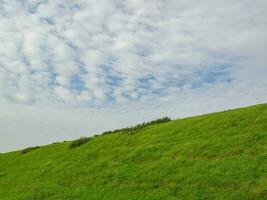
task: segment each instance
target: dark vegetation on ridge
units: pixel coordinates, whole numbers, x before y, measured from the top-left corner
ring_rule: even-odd
[[[34,146],[36,147],[29,147],[22,150],[21,151],[22,154],[25,154],[29,152],[37,149],[41,147],[38,146]]]
[[[102,135],[118,133],[118,132],[125,133],[132,133],[136,131],[145,127],[157,124],[165,123],[171,121],[171,118],[167,117],[163,117],[152,121],[146,122],[141,123],[134,126],[125,128],[108,131],[102,133]],[[70,148],[72,148],[80,146],[87,143],[87,142],[91,140],[91,137],[82,137],[78,139],[73,141],[70,145]],[[98,136],[100,135],[96,135],[94,136]]]
[[[240,109],[170,121],[166,123],[152,123],[148,126],[141,126],[144,128],[123,129],[95,137],[78,139],[76,142],[68,141],[52,144],[38,148],[28,148],[23,155],[21,151],[0,154],[0,200],[181,200],[201,199],[210,200],[223,200],[227,199],[242,200],[267,200],[267,104]],[[80,146],[76,149],[69,146]]]
[[[116,133],[118,132],[129,133],[133,133],[135,131],[151,125],[159,124],[169,122],[171,121],[171,118],[167,117],[162,117],[164,118],[160,118],[152,121],[146,122],[141,123],[134,126],[125,128],[119,129],[108,131],[102,133],[103,135],[108,134]]]
[[[69,148],[74,148],[82,145],[87,143],[87,142],[91,140],[91,138],[89,137],[82,137],[78,139],[73,141],[70,145]]]

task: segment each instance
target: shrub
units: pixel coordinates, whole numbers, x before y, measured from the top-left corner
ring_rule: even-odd
[[[161,118],[148,122],[141,123],[131,127],[128,127],[120,129],[110,130],[102,133],[102,135],[111,134],[119,132],[128,133],[128,134],[140,129],[141,129],[148,126],[157,124],[164,123],[171,121],[171,118],[167,117],[162,117],[164,118]],[[93,138],[84,137],[82,137],[78,139],[73,141],[70,145],[69,148],[74,148],[82,145],[87,143],[88,141],[92,139]],[[98,135],[96,135],[92,137],[98,137]]]
[[[82,137],[78,139],[73,141],[70,145],[69,148],[74,148],[82,145],[85,144],[90,140],[92,139],[87,137],[86,137]]]
[[[140,124],[135,125],[135,126],[123,128],[122,129],[118,129],[110,131],[107,131],[102,133],[103,135],[115,133],[120,132],[124,132],[129,133],[133,131],[135,131],[148,126],[156,124],[165,123],[171,121],[171,118],[167,117],[162,117],[164,118],[160,118],[149,122],[144,122]]]
[[[5,173],[0,171],[0,177],[4,176],[5,174]]]
[[[22,154],[25,154],[33,150],[35,150],[41,147],[37,146],[34,146],[36,147],[30,147],[26,148],[21,151]]]

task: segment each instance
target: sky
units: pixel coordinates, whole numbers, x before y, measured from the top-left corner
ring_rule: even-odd
[[[261,0],[126,0],[11,0],[0,0],[0,151],[5,152],[27,147],[99,134],[103,131],[127,126],[165,116],[180,118],[267,102],[267,0]]]

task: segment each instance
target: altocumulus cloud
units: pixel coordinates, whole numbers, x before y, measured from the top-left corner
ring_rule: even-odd
[[[47,143],[55,140],[72,138],[106,129],[127,125],[165,115],[173,117],[181,117],[258,103],[267,102],[267,61],[266,57],[267,45],[267,2],[263,0],[205,0],[201,1],[187,0],[127,0],[123,1],[95,0],[18,0],[14,1],[0,0],[0,124],[2,128],[0,135],[0,150],[7,150],[22,147],[26,145]],[[15,145],[14,138],[18,141]]]

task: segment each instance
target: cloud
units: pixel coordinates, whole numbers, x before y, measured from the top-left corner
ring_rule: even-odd
[[[31,119],[34,121],[34,115],[5,117],[6,114],[15,112],[12,105],[24,112],[47,108],[41,121],[50,121],[45,116],[57,112],[56,118],[64,118],[64,112],[70,112],[81,121],[80,134],[96,130],[100,123],[88,128],[82,117],[88,118],[91,112],[99,112],[99,120],[110,120],[110,124],[125,125],[131,122],[148,119],[162,115],[183,116],[267,101],[267,61],[266,56],[267,36],[267,4],[265,0],[250,1],[246,0],[206,0],[199,2],[191,0],[160,0],[156,1],[128,0],[123,1],[93,0],[26,0],[12,1],[2,0],[0,9],[0,107],[7,108],[5,113],[0,114],[2,120],[9,123],[4,123],[8,133],[18,133],[19,129],[10,129],[12,119],[17,119],[16,123],[24,124],[24,118],[28,118],[23,133],[29,132]],[[54,128],[64,135],[76,130],[70,127],[59,129],[55,128],[71,121],[71,117],[50,126],[39,124],[45,134]],[[127,122],[118,122],[122,118],[108,117],[107,111],[117,116],[121,115]],[[144,118],[134,112],[155,113],[145,114]],[[86,110],[87,114],[80,115],[79,109]],[[39,133],[32,133],[33,137]],[[58,137],[51,137],[49,141]]]

